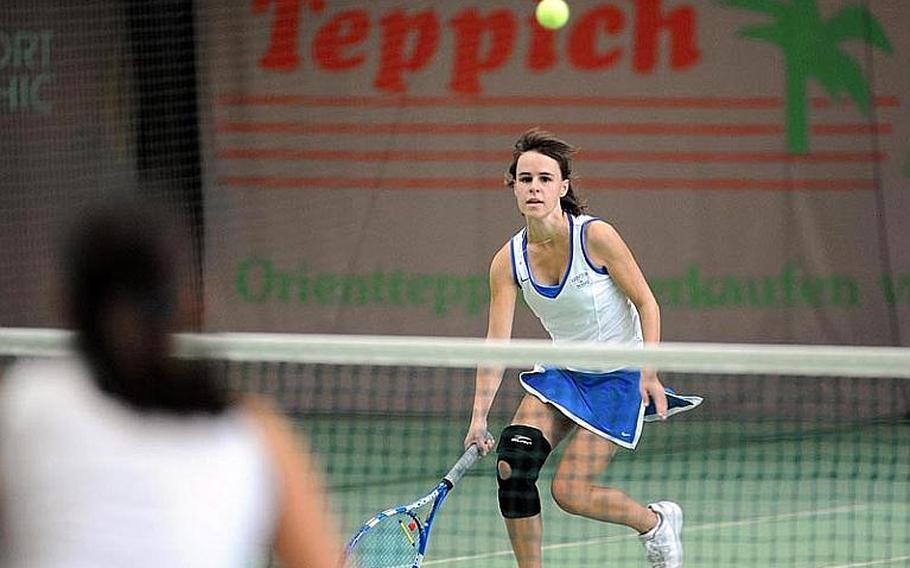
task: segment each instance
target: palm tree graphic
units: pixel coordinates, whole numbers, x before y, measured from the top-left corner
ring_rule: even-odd
[[[890,55],[892,47],[877,19],[863,6],[851,5],[842,9],[826,21],[819,12],[816,0],[718,0],[720,4],[766,14],[773,18],[773,23],[748,26],[739,30],[738,35],[745,38],[769,42],[780,46],[783,52],[786,68],[787,143],[790,153],[803,154],[808,152],[809,142],[807,86],[811,79],[817,80],[832,99],[840,100],[846,93],[867,117],[871,115],[872,97],[860,65],[840,49],[840,43],[851,40],[860,40]]]

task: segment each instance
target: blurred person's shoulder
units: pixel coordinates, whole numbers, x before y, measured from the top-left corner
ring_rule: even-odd
[[[13,363],[4,370],[2,377],[3,388],[22,388],[26,386],[51,388],[90,380],[90,372],[87,363],[80,358],[75,356],[44,358],[23,358]]]
[[[77,357],[66,357],[49,359],[21,359],[5,369],[0,377],[0,417],[5,417],[8,421],[35,412],[47,414],[59,406],[72,402],[73,398],[92,388],[90,371],[86,363]]]

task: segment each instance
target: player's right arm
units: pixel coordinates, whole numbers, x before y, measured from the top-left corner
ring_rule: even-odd
[[[502,340],[510,338],[518,289],[513,278],[510,254],[508,241],[496,254],[491,262],[490,273],[490,290],[491,294],[488,320],[487,339],[497,339]],[[484,365],[478,367],[475,379],[475,391],[471,422],[465,441],[465,448],[474,442],[484,455],[494,448],[494,442],[487,436],[487,416],[496,394],[501,384],[505,367],[498,365]]]
[[[272,462],[279,488],[278,515],[274,536],[273,549],[277,559],[282,567],[314,567],[335,568],[340,566],[343,553],[340,535],[321,475],[312,460],[310,451],[301,436],[293,431],[289,423],[263,400],[255,397],[246,397],[243,401],[244,408],[252,418],[258,429]]]

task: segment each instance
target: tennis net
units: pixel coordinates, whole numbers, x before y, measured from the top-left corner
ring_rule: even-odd
[[[179,336],[180,355],[207,360],[234,389],[270,395],[298,426],[325,468],[335,506],[348,533],[377,511],[415,499],[431,487],[459,455],[472,408],[474,368],[480,364],[502,364],[508,370],[490,414],[490,429],[496,436],[509,422],[524,393],[516,376],[536,363],[583,367],[593,365],[658,367],[663,383],[679,393],[704,396],[704,403],[693,411],[673,416],[665,423],[647,423],[636,451],[620,450],[598,482],[622,490],[641,503],[667,498],[681,504],[685,514],[683,537],[687,567],[846,567],[910,565],[910,419],[910,350],[893,348],[748,345],[669,344],[641,349],[585,344],[558,345],[532,340],[493,343],[480,340],[437,338],[205,334]],[[513,567],[515,562],[498,509],[495,460],[488,456],[470,471],[438,515],[424,566]],[[545,564],[564,566],[646,566],[644,555],[633,530],[566,514],[548,492],[565,443],[552,453],[538,480],[543,507]],[[70,335],[58,330],[0,330],[0,353],[6,364],[19,357],[64,355]]]

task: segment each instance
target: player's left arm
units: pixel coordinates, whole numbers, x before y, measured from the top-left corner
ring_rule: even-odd
[[[585,237],[586,250],[591,261],[606,268],[613,280],[637,308],[641,321],[643,339],[646,344],[655,344],[660,342],[661,326],[659,306],[649,285],[629,248],[612,225],[602,221],[594,221],[587,225]],[[642,369],[641,382],[642,397],[646,405],[653,396],[658,415],[665,419],[667,403],[663,387],[653,369]]]

